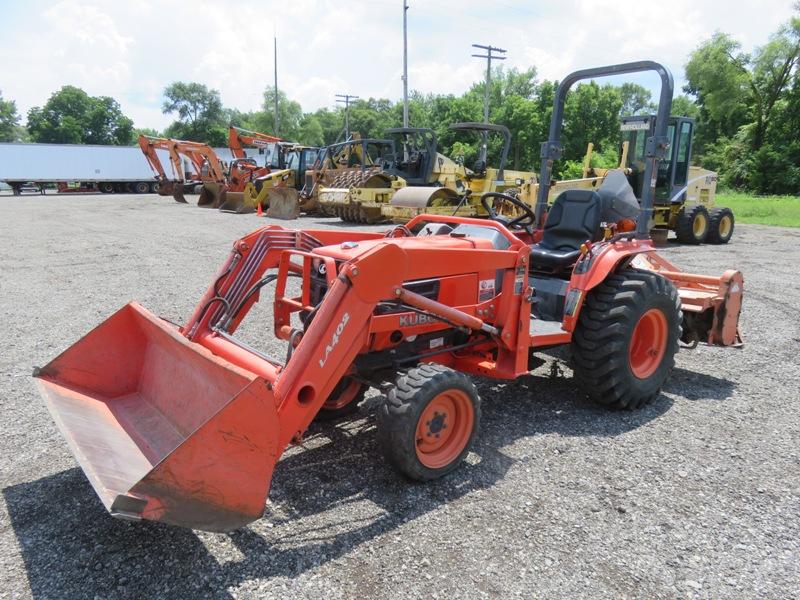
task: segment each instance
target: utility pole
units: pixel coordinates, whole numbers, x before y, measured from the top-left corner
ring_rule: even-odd
[[[279,138],[279,104],[278,87],[277,64],[277,37],[274,35],[274,122],[275,136]]]
[[[359,99],[359,97],[354,95],[346,94],[336,94],[336,102],[343,103],[345,106],[345,140],[349,139],[350,135],[349,126],[349,108],[351,100]]]
[[[409,114],[408,91],[408,62],[407,39],[407,17],[408,5],[407,0],[403,0],[403,74],[402,78],[403,82],[403,127],[409,127]]]
[[[481,55],[473,54],[473,57],[483,58],[487,60],[487,64],[484,99],[484,123],[489,123],[489,107],[491,76],[491,66],[492,60],[505,60],[506,56],[500,56],[500,54],[506,54],[506,50],[488,45],[472,44],[472,47],[478,48],[486,51],[486,54]],[[482,146],[480,159],[486,161],[488,149],[488,132],[483,132],[482,137]]]

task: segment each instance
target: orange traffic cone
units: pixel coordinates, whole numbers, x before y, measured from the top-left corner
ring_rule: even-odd
[[[256,213],[258,217],[262,217],[263,215],[262,205],[259,201],[257,204],[257,209]]]

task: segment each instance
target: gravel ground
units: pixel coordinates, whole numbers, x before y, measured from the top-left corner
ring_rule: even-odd
[[[583,400],[565,364],[551,355],[528,377],[509,383],[477,381],[484,403],[484,422],[475,450],[464,467],[438,483],[411,484],[396,474],[380,457],[370,408],[381,399],[374,395],[358,420],[313,428],[305,447],[290,450],[278,465],[265,518],[229,535],[194,532],[151,523],[126,523],[108,516],[60,436],[29,378],[33,365],[42,365],[131,298],[173,321],[183,321],[210,281],[234,239],[267,221],[207,211],[151,196],[48,197],[0,198],[3,232],[0,241],[0,309],[6,333],[0,357],[0,598],[142,598],[167,597],[274,598],[470,598],[491,597],[800,598],[800,466],[798,376],[800,290],[797,283],[800,230],[741,225],[729,246],[668,247],[668,257],[691,271],[716,274],[732,266],[744,271],[747,291],[742,324],[746,345],[742,350],[701,348],[680,353],[673,376],[656,402],[637,412],[606,412]],[[336,221],[310,218],[290,223],[291,227],[334,227]]]

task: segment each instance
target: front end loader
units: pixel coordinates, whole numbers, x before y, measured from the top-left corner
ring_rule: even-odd
[[[176,326],[132,302],[34,374],[55,421],[104,505],[115,517],[145,519],[212,531],[232,530],[261,517],[272,475],[286,446],[300,443],[312,419],[352,411],[369,385],[382,388],[387,394],[377,414],[377,435],[388,462],[410,478],[423,481],[441,477],[459,466],[479,432],[480,398],[468,375],[510,380],[530,373],[537,351],[568,344],[572,352],[577,377],[589,397],[606,406],[632,409],[656,398],[672,367],[679,343],[740,346],[738,323],[743,291],[742,275],[733,269],[717,277],[684,273],[656,253],[646,229],[622,226],[640,211],[652,210],[652,197],[644,190],[642,209],[625,178],[609,177],[601,189],[565,191],[534,226],[534,211],[519,200],[521,216],[482,219],[424,214],[383,233],[342,230],[289,230],[275,226],[263,227],[235,242],[227,259],[183,327]],[[657,63],[641,62],[576,72],[564,79],[557,92],[550,140],[543,145],[543,190],[535,211],[546,212],[548,169],[559,150],[561,108],[568,88],[581,78],[655,69],[671,96],[672,76]],[[274,285],[272,333],[286,344],[286,355],[277,358],[238,339],[237,331],[268,285]],[[658,128],[651,142],[650,170],[658,167],[662,130]]]

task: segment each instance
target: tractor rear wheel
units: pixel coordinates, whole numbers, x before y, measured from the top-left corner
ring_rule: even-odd
[[[707,241],[714,244],[726,244],[731,238],[733,233],[735,222],[733,212],[728,207],[717,207],[710,211],[709,231]]]
[[[709,214],[706,208],[701,205],[696,205],[688,206],[684,205],[678,216],[678,222],[676,228],[676,235],[679,242],[689,244],[700,244],[704,242],[709,234]]]
[[[378,413],[377,423],[380,442],[387,460],[403,473],[412,479],[426,481],[440,477],[456,469],[469,451],[479,426],[480,416],[480,398],[471,380],[464,374],[438,364],[423,364],[400,375]]]
[[[334,389],[317,414],[314,420],[321,421],[328,421],[337,419],[351,414],[357,410],[359,403],[363,400],[367,387],[360,382],[350,377],[345,376],[341,379]]]
[[[682,320],[679,295],[671,281],[652,272],[635,269],[627,269],[622,272],[610,275],[603,283],[589,293],[580,313],[578,325],[573,336],[572,353],[576,376],[589,397],[597,403],[614,408],[634,409],[657,397],[664,382],[674,366],[674,358],[678,348]]]

